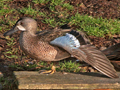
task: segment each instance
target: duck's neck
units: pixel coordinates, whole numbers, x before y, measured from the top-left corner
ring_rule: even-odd
[[[34,34],[32,34],[28,32],[21,32],[19,42],[21,47],[26,46],[27,44],[31,45],[29,44],[33,42],[35,43],[37,36]]]

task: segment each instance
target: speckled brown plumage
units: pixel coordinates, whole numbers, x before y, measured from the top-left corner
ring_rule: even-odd
[[[113,78],[117,78],[118,77],[116,72],[114,68],[111,64],[109,60],[107,58],[101,51],[97,50],[94,46],[90,45],[90,42],[87,36],[82,32],[69,29],[60,29],[46,30],[38,32],[36,32],[37,28],[37,23],[34,19],[26,17],[22,17],[24,18],[19,19],[10,31],[6,32],[4,35],[9,35],[17,31],[17,30],[21,30],[22,31],[20,35],[20,46],[23,51],[31,57],[37,59],[45,61],[58,61],[67,58],[72,56],[70,55],[72,55],[78,59],[84,61],[89,64],[95,68],[99,71],[108,76],[109,77]],[[72,49],[69,51],[67,51],[62,48],[55,45],[51,45],[50,42],[55,39],[59,37],[59,36],[63,36],[65,33],[69,33],[73,35],[78,39],[80,43],[80,47],[77,49]]]

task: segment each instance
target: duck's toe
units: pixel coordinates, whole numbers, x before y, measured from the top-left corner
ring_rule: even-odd
[[[56,69],[54,65],[53,65],[51,69],[52,70],[39,70],[39,74],[52,74],[56,72]]]

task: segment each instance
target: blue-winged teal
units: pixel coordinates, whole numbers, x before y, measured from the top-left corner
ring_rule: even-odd
[[[79,32],[69,29],[60,29],[46,30],[39,32],[35,31],[37,30],[37,23],[34,19],[26,17],[22,17],[24,18],[19,19],[16,23],[11,30],[5,33],[4,36],[9,35],[19,30],[22,31],[20,35],[20,41],[19,41],[21,49],[27,54],[31,57],[37,59],[45,61],[58,61],[72,56],[80,60],[84,61],[92,66],[101,72],[109,77],[113,78],[117,78],[118,76],[114,68],[111,64],[109,60],[107,58],[101,51],[97,50],[94,46],[90,45],[89,40],[88,41],[86,35],[81,32]]]

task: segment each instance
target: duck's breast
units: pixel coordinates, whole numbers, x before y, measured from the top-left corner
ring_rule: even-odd
[[[51,45],[47,42],[43,42],[41,41],[36,37],[32,37],[32,36],[21,33],[19,42],[20,44],[21,49],[27,54],[31,57],[37,59],[45,61],[55,61],[55,59],[58,53],[56,52],[58,52],[55,47]]]

